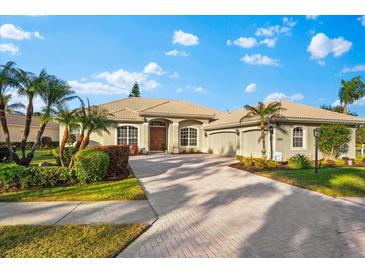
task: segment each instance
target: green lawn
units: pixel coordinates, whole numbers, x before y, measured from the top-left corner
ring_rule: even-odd
[[[365,196],[365,168],[361,167],[343,167],[341,168],[323,168],[319,170],[319,175],[316,176],[313,169],[289,170],[261,171],[257,173],[257,174],[290,184],[294,185],[315,191],[331,196],[338,197],[360,197]]]
[[[67,258],[84,257],[82,258],[114,257],[118,254],[133,240],[147,229],[147,225],[137,224],[129,225],[55,225],[43,226],[39,225],[35,226],[27,225],[5,226],[0,226],[0,257],[13,258]]]
[[[128,179],[113,181],[108,181],[93,183],[89,185],[79,185],[64,187],[57,187],[41,189],[12,192],[5,192],[0,194],[0,202],[19,202],[54,201],[95,201],[118,200],[139,200],[146,199],[144,192],[137,179],[135,178],[126,178]]]
[[[52,150],[54,149],[36,149],[34,157],[31,163],[31,165],[37,165],[44,162],[48,162],[55,165],[56,163],[56,161],[52,153]],[[21,152],[19,148],[16,152],[19,156],[21,156]],[[28,153],[28,151],[25,152]]]

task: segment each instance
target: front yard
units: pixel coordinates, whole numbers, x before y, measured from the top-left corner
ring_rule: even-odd
[[[138,224],[132,224],[130,225],[50,225],[46,226],[32,225],[0,226],[0,257],[5,258],[75,258],[91,258],[114,257],[120,253],[127,245],[147,229],[148,225]]]
[[[314,174],[314,169],[281,170],[272,170],[257,172],[257,174],[286,183],[319,192],[334,197],[360,197],[365,196],[365,167],[339,167],[335,168],[320,168],[318,176]]]

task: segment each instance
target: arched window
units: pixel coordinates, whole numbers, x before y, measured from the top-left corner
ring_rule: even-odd
[[[131,145],[133,144],[138,145],[138,128],[133,126],[122,126],[117,128],[117,144],[124,144]]]
[[[149,126],[158,127],[166,127],[166,123],[164,121],[158,120],[154,120],[149,123],[151,125]]]
[[[197,146],[197,129],[193,128],[182,128],[180,131],[180,145],[183,146]]]
[[[303,148],[304,146],[304,132],[302,128],[300,127],[295,127],[293,130],[293,148]]]

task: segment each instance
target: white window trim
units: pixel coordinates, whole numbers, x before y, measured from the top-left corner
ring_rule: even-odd
[[[199,128],[191,126],[187,126],[185,127],[181,127],[179,130],[179,146],[182,148],[195,148],[199,147],[200,137],[199,139],[200,131],[199,133]],[[181,145],[181,130],[186,128],[191,128],[197,130],[197,145],[195,146],[191,146],[190,143],[190,139],[188,135],[188,141],[189,145],[187,146],[185,146]]]
[[[138,133],[137,140],[137,144],[139,148],[140,146],[140,137],[141,139],[140,132],[140,127],[136,125],[126,124],[120,124],[116,127],[115,132],[115,144],[118,145],[118,129],[119,127],[128,126],[137,128],[137,135]],[[129,139],[130,138],[126,139],[129,140]]]
[[[295,125],[290,128],[290,135],[291,141],[290,139],[291,146],[291,150],[298,151],[302,151],[307,149],[307,128],[303,126],[299,125]],[[303,147],[293,147],[293,132],[295,128],[301,128],[303,131]]]

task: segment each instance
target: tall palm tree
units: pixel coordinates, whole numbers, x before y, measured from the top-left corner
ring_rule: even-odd
[[[285,110],[282,106],[281,102],[274,101],[266,105],[264,103],[260,102],[259,102],[257,106],[255,106],[245,105],[244,107],[248,113],[240,119],[240,123],[241,122],[246,119],[254,118],[258,118],[259,126],[261,133],[259,140],[260,141],[262,142],[262,149],[261,153],[263,158],[266,158],[266,136],[267,126],[270,125],[274,117],[278,115],[282,110]]]
[[[64,154],[65,147],[70,135],[70,131],[74,129],[78,128],[79,125],[77,121],[75,113],[77,111],[71,111],[65,106],[60,106],[58,110],[58,112],[54,119],[56,121],[60,124],[64,126],[64,129],[62,138],[59,146],[60,156],[60,160],[61,164],[64,168],[65,165],[65,161]]]
[[[343,105],[343,113],[346,114],[348,113],[348,105],[355,103],[358,100],[362,97],[365,96],[365,85],[362,81],[360,76],[357,76],[352,78],[352,79],[348,81],[344,80],[341,80],[341,84],[342,86],[340,89],[339,93],[339,97],[341,105]]]
[[[14,103],[10,103],[12,98],[12,94],[8,94],[4,96],[5,108],[5,112],[12,114],[24,114],[19,110],[25,108],[25,105],[19,102]]]
[[[52,75],[47,75],[39,84],[39,95],[44,104],[40,118],[40,127],[37,133],[35,141],[29,152],[20,164],[25,165],[29,165],[34,156],[35,151],[39,145],[43,134],[47,124],[51,119],[51,117],[57,113],[57,108],[66,103],[78,97],[79,96],[74,95],[74,92],[66,82]]]
[[[16,69],[15,74],[16,79],[18,83],[18,96],[25,97],[28,101],[26,113],[26,117],[23,135],[21,143],[21,147],[22,157],[25,158],[25,153],[26,143],[30,132],[30,128],[34,110],[33,103],[34,98],[38,95],[39,91],[39,87],[44,80],[47,76],[45,69],[42,70],[38,76],[37,76],[32,73],[25,71],[21,69]]]
[[[110,133],[109,129],[114,126],[115,126],[115,122],[110,119],[114,116],[105,109],[97,106],[91,106],[89,105],[87,109],[87,116],[88,120],[86,126],[85,124],[86,133],[82,140],[81,144],[80,145],[80,149],[84,149],[89,144],[90,136],[92,133],[96,133],[100,135],[104,132]]]
[[[8,62],[4,65],[0,65],[0,120],[3,131],[6,144],[9,150],[10,156],[12,160],[18,159],[17,153],[16,155],[11,144],[9,130],[7,124],[6,116],[6,112],[7,106],[9,102],[9,93],[12,89],[17,87],[17,82],[14,76],[15,66],[15,62]]]

